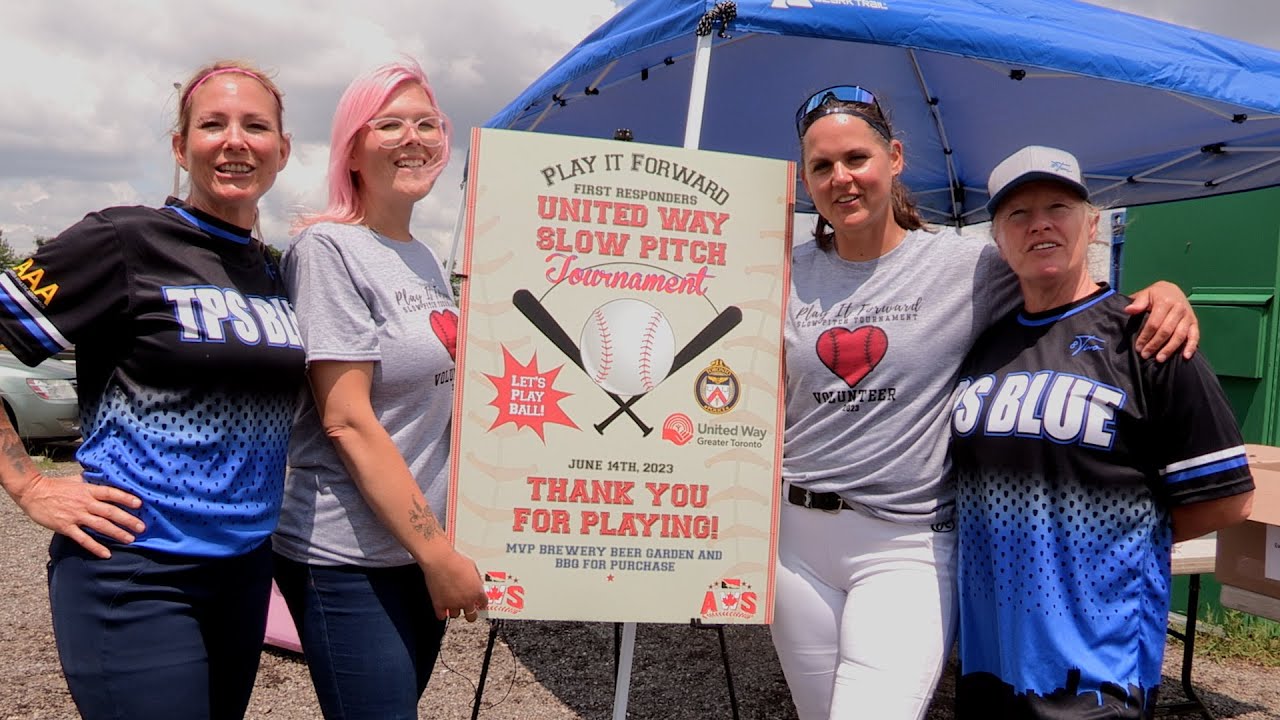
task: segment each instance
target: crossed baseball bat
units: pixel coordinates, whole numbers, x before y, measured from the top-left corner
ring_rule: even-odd
[[[663,380],[675,373],[724,336],[741,322],[742,311],[737,306],[729,306],[718,315],[674,355],[671,368]],[[603,421],[593,426],[600,434],[623,412],[631,413],[631,406],[648,393],[644,393],[633,396],[621,404],[619,408]]]
[[[586,372],[580,349],[559,323],[530,291],[522,289],[513,294],[513,304],[543,335],[577,366]],[[741,322],[742,316],[741,310],[735,306],[730,306],[723,311],[706,326],[674,356],[671,368],[663,380],[672,375],[720,339]],[[650,434],[653,428],[642,421],[631,408],[644,394],[635,395],[625,401],[618,395],[602,387],[603,391],[619,406],[616,411],[600,423],[593,425],[600,435],[618,417],[625,412],[642,431],[643,436]]]

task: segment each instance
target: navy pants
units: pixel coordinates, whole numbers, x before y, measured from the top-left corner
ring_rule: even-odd
[[[418,702],[427,685],[441,645],[446,623],[435,616],[423,573],[416,564],[389,568],[308,565],[275,555],[276,582],[289,607],[295,623],[324,717],[328,720],[416,720]]]
[[[82,717],[89,720],[238,720],[244,716],[256,677],[265,628],[271,577],[271,558],[269,542],[244,555],[222,559],[171,555],[107,542],[113,557],[100,560],[63,535],[55,535],[50,547],[49,588],[56,645],[70,692]]]

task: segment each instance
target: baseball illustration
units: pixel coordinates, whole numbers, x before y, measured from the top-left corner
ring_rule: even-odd
[[[582,329],[579,345],[584,368],[593,381],[606,390],[620,396],[636,396],[653,390],[670,372],[675,352],[675,337],[668,320],[660,310],[641,300],[625,298],[610,301],[596,308],[588,318]]]

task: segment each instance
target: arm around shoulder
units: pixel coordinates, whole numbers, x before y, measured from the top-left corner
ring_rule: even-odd
[[[1167,281],[1159,281],[1133,294],[1133,302],[1124,309],[1128,314],[1135,315],[1150,311],[1135,343],[1144,358],[1155,357],[1158,362],[1164,362],[1175,355],[1181,349],[1182,358],[1191,359],[1197,347],[1200,335],[1198,321],[1186,295],[1177,285]]]

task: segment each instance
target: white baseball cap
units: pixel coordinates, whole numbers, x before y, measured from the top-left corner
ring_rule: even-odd
[[[1009,193],[1026,183],[1038,180],[1052,180],[1067,185],[1084,199],[1088,199],[1089,191],[1083,180],[1079,162],[1073,154],[1060,149],[1035,145],[1022,148],[1003,160],[992,170],[988,182],[990,199],[986,205],[988,212],[994,215],[996,208]]]

